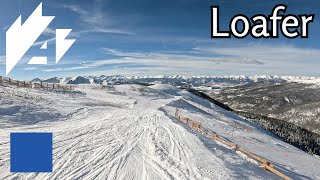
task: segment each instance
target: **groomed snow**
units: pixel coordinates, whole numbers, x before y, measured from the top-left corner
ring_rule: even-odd
[[[0,179],[139,179],[247,179],[279,179],[278,177],[258,166],[255,162],[239,152],[235,152],[205,137],[173,118],[176,107],[180,106],[181,98],[183,102],[183,108],[180,112],[201,122],[208,130],[216,132],[222,137],[227,138],[254,152],[268,159],[285,173],[295,179],[320,179],[320,173],[318,169],[320,165],[320,159],[299,150],[277,139],[266,132],[235,115],[225,111],[208,102],[189,93],[167,85],[156,85],[152,87],[146,87],[138,85],[127,85],[109,86],[105,88],[87,85],[78,87],[75,92],[53,92],[29,89],[21,89],[0,86]],[[9,142],[10,132],[53,132],[53,173],[10,173],[10,151]]]

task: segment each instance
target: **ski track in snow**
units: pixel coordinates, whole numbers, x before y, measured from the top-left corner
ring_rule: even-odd
[[[147,87],[136,85],[118,85],[112,90],[102,89],[92,86],[77,89],[77,93],[52,92],[27,89],[16,89],[8,87],[0,87],[1,108],[12,110],[12,106],[6,106],[10,101],[12,105],[26,108],[15,109],[10,113],[0,114],[0,179],[114,179],[220,179],[279,179],[278,177],[260,167],[251,160],[200,135],[183,124],[172,118],[176,106],[170,104],[179,101],[182,97],[196,108],[181,111],[189,116],[202,117],[211,127],[215,123],[224,128],[230,128],[230,122],[235,127],[247,126],[257,132],[254,127],[241,121],[237,121],[224,115],[224,111],[209,103],[184,92],[177,91],[172,94]],[[10,173],[10,145],[9,140],[10,132],[53,132],[53,173]],[[44,111],[50,115],[60,114],[51,120],[45,119],[38,122],[32,122],[32,117],[39,115]],[[320,178],[312,169],[311,173],[301,172],[296,174],[295,179],[306,178]],[[311,158],[312,156],[298,150],[285,143],[279,143],[288,147],[288,151],[299,152],[299,156]],[[214,121],[207,119],[209,115],[220,117],[222,121]],[[31,122],[26,123],[18,121],[23,114]],[[34,114],[22,113],[22,109],[37,110]],[[315,157],[312,166],[319,166],[319,160]],[[298,171],[297,167],[284,167],[293,171]],[[202,109],[201,113],[197,112],[197,108]],[[241,131],[235,132],[245,136]],[[273,140],[270,135],[264,135]],[[183,96],[176,96],[179,92]],[[175,90],[171,87],[170,92]]]

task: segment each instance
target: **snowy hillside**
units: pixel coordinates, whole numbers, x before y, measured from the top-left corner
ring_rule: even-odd
[[[145,179],[268,179],[281,179],[277,176],[258,166],[257,162],[238,152],[234,151],[218,142],[209,139],[174,118],[176,108],[181,107],[179,111],[182,115],[198,120],[208,131],[217,133],[221,137],[236,143],[271,162],[283,173],[294,179],[320,179],[320,158],[304,152],[274,137],[254,124],[248,122],[234,114],[226,111],[203,99],[169,85],[161,85],[157,84],[149,87],[131,84],[101,87],[94,85],[80,86],[74,92],[52,91],[6,87],[0,86],[0,158],[0,179]],[[10,156],[9,140],[10,132],[53,132],[53,173],[10,173],[9,154]]]
[[[288,82],[294,82],[306,84],[313,84],[320,85],[320,77],[306,77],[300,76],[302,77],[296,76],[298,77],[290,76],[284,76],[281,78]]]

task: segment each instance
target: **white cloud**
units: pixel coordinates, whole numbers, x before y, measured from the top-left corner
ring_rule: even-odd
[[[54,38],[50,38],[42,41],[35,42],[32,46],[32,47],[37,46],[42,46],[45,42],[49,42],[47,43],[52,42],[56,40],[55,36]]]
[[[102,5],[101,6],[102,1],[96,1],[94,8],[86,9],[83,8],[77,5],[68,4],[64,4],[63,7],[71,11],[76,13],[80,16],[79,18],[82,23],[84,23],[84,30],[78,32],[77,35],[87,33],[111,33],[122,34],[131,35],[135,33],[122,29],[114,27],[114,23],[113,19],[115,19],[109,16],[101,9]]]
[[[289,65],[293,61],[312,61],[320,57],[320,49],[301,48],[293,46],[283,45],[282,46],[278,45],[250,45],[252,46],[223,47],[225,48],[200,47],[194,48],[194,50],[205,53],[220,55],[225,57],[244,58],[252,59],[264,62],[271,62],[273,63],[277,61],[287,62]]]
[[[123,52],[118,50],[105,48],[104,47],[103,52],[110,54],[118,57],[111,59],[99,60],[93,61],[83,64],[76,66],[64,68],[58,68],[48,69],[42,70],[47,72],[62,71],[66,71],[91,69],[95,69],[99,67],[108,66],[112,66],[115,68],[127,69],[126,71],[129,69],[141,70],[141,68],[145,70],[148,69],[154,71],[154,70],[161,71],[166,71],[170,70],[175,71],[197,71],[206,70],[206,72],[211,70],[215,70],[221,68],[216,65],[223,63],[236,64],[246,64],[259,65],[262,63],[243,58],[244,59],[236,58],[226,58],[208,57],[196,55],[190,55],[171,53],[153,53],[131,52]]]
[[[245,64],[249,64],[260,65],[264,63],[262,62],[261,62],[257,60],[244,57],[237,57],[239,58],[231,57],[233,58],[227,57],[222,58],[220,57],[216,57],[211,54],[213,53],[194,52],[190,51],[189,53],[187,52],[179,52],[171,53],[173,52],[165,53],[156,53],[130,52],[124,52],[114,49],[106,48],[102,48],[102,51],[108,54],[121,57],[137,58],[139,62],[144,59],[159,60],[160,65],[163,61],[170,61],[179,63],[179,64],[183,62],[187,63],[189,62],[193,62],[200,63],[198,62],[211,63],[228,63]]]
[[[6,61],[6,56],[0,56],[0,65],[5,65]]]
[[[48,36],[52,36],[55,35],[55,30],[49,27],[48,27],[44,30],[43,34]]]
[[[26,67],[28,68],[24,68],[21,70],[28,71],[33,71],[38,69],[34,67]]]
[[[47,69],[42,70],[47,72],[64,71],[79,71],[90,74],[99,72],[103,74],[135,74],[146,75],[151,74],[155,75],[162,74],[204,75],[217,75],[240,74],[250,75],[261,74],[294,75],[315,75],[318,71],[320,64],[316,59],[320,56],[320,50],[316,49],[307,49],[290,46],[255,46],[220,48],[202,47],[198,47],[186,52],[161,52],[129,52],[121,51],[116,49],[104,48],[101,50],[106,54],[114,56],[114,58],[91,61],[73,66]],[[98,70],[104,68],[109,69],[108,71]]]

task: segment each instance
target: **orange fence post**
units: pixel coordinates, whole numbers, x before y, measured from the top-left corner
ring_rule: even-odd
[[[277,175],[286,180],[293,180],[291,178],[283,174],[272,167],[269,166],[265,164],[262,164],[263,167],[267,170]]]

